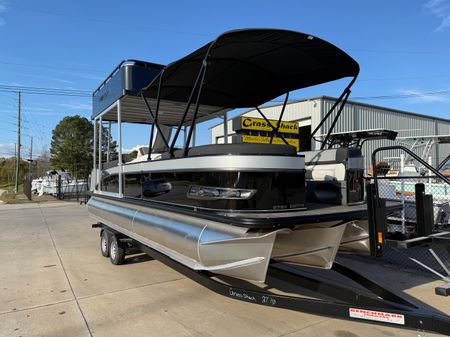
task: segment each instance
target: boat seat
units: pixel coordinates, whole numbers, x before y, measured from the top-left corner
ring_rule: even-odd
[[[188,157],[215,155],[273,155],[296,156],[297,152],[295,147],[286,145],[266,144],[260,144],[240,143],[238,144],[213,144],[194,147],[189,149]],[[183,156],[183,149],[178,149],[174,151],[174,157],[179,158]],[[171,155],[167,152],[162,154],[162,159],[169,159]]]
[[[330,149],[304,152],[305,157],[306,175],[306,201],[316,203],[326,203],[342,205],[362,201],[364,197],[364,183],[362,178],[364,171],[364,158],[359,148],[343,148]]]

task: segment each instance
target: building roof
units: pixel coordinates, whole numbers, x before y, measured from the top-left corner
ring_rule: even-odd
[[[346,104],[351,104],[371,108],[392,112],[404,114],[428,119],[441,121],[445,122],[450,123],[450,119],[447,119],[439,117],[412,112],[396,109],[375,105],[359,102],[351,100],[348,100]],[[287,103],[288,105],[310,101],[317,100],[329,100],[336,101],[337,98],[331,96],[323,95],[304,99],[292,100]],[[270,104],[262,106],[262,108],[269,108],[273,107],[282,106],[283,103],[278,103],[274,104]],[[236,116],[237,117],[241,116],[247,113],[256,110],[254,109],[250,109],[243,112]],[[219,123],[214,125],[208,129],[211,129],[223,123]]]

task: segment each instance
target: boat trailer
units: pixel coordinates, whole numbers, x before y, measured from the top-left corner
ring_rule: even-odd
[[[135,254],[137,249],[182,274],[186,277],[219,294],[233,299],[265,306],[285,309],[336,318],[421,331],[427,331],[450,335],[450,317],[442,313],[425,308],[406,299],[362,275],[356,271],[338,262],[334,263],[331,271],[322,271],[322,276],[315,268],[304,268],[288,264],[271,261],[267,273],[267,285],[263,288],[254,283],[219,275],[206,271],[196,271],[141,243],[128,237],[101,223],[92,224],[92,228],[101,228],[108,238],[115,238],[109,242],[116,242],[120,248],[119,257],[115,256],[116,264],[122,264],[128,248],[131,254]],[[265,289],[270,289],[269,283],[281,282],[297,289],[294,295],[291,289],[285,294],[274,293]],[[329,274],[325,277],[323,273],[334,273],[331,278]],[[353,282],[353,286],[349,285],[349,281]]]

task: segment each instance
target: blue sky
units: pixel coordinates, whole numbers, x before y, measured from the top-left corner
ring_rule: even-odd
[[[384,99],[358,99],[363,102],[446,118],[450,118],[450,94],[434,95],[422,95],[427,92],[450,91],[450,0],[344,1],[210,1],[62,1],[0,0],[0,84],[69,89],[94,90],[99,84],[122,59],[139,59],[164,64],[174,61],[208,42],[226,30],[249,27],[267,27],[293,29],[320,37],[342,48],[359,62],[361,69],[360,77],[353,88],[352,97],[412,94],[416,97]],[[22,155],[27,155],[30,136],[34,137],[34,153],[38,154],[50,144],[52,128],[66,115],[91,116],[91,98],[22,94],[22,107],[24,122]],[[16,94],[0,92],[0,156],[14,154],[17,102]],[[339,95],[347,81],[338,82],[292,93],[290,98],[302,98],[320,95]],[[148,130],[141,128],[126,138],[125,147],[130,148],[137,144],[147,143]],[[208,126],[217,122],[213,121],[200,128],[199,143],[209,142]]]

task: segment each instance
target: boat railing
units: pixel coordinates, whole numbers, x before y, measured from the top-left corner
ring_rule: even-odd
[[[155,64],[153,63],[148,62],[139,60],[131,59],[127,59],[122,61],[114,68],[114,69],[105,79],[97,88],[93,93],[92,96],[94,97],[105,85],[108,81],[110,81],[113,76],[123,67],[129,64],[136,65],[146,68],[151,68],[155,66]]]
[[[421,208],[427,208],[429,212],[429,221],[434,229],[438,229],[444,227],[450,227],[450,178],[442,174],[437,168],[433,167],[430,160],[426,161],[409,149],[402,146],[389,146],[376,149],[372,155],[372,175],[366,177],[366,182],[373,182],[378,196],[381,199],[396,201],[401,203],[403,207],[398,213],[392,215],[388,220],[388,228],[390,225],[393,232],[399,232],[405,235],[411,234],[415,229]],[[377,161],[377,153],[381,159],[382,157],[381,153],[395,150],[400,152],[400,164],[394,171],[379,164],[384,161]],[[411,159],[406,166],[404,159],[405,154]],[[425,202],[421,202],[425,198]]]

